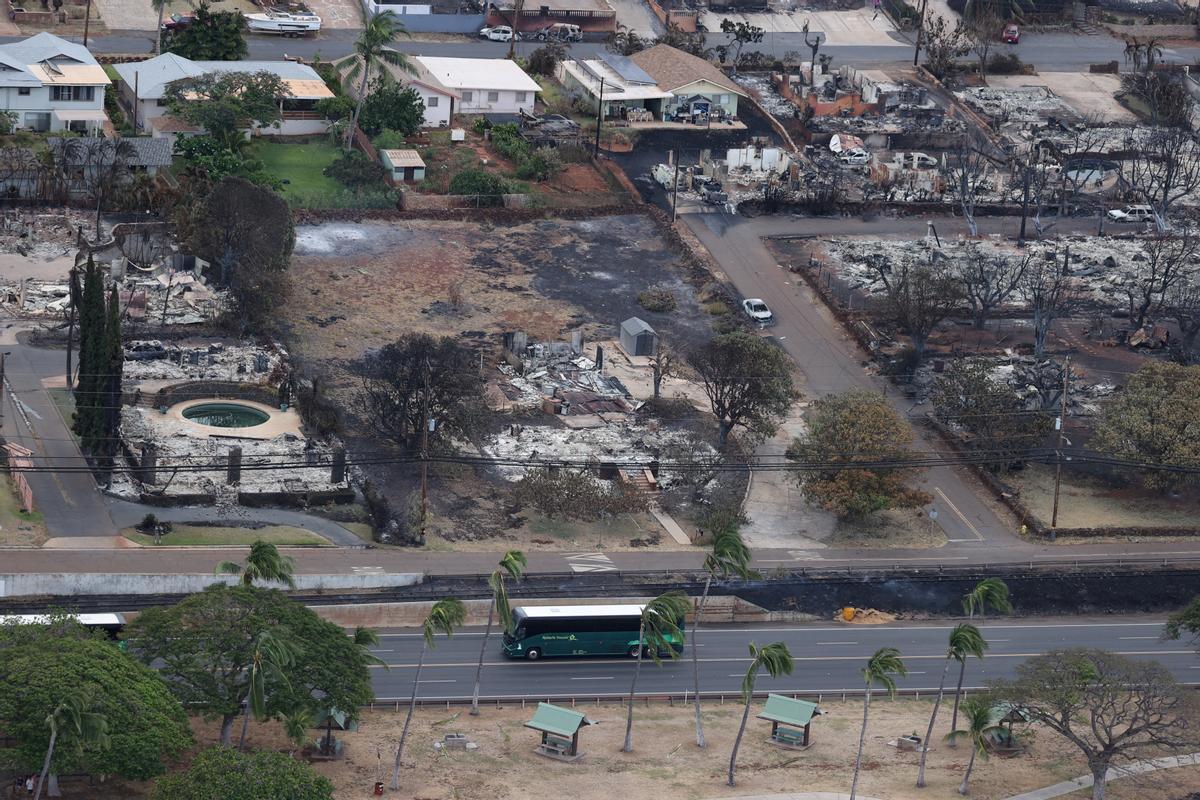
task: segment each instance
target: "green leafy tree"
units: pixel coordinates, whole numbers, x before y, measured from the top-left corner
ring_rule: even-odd
[[[793,366],[785,352],[765,339],[743,331],[737,331],[715,337],[689,356],[688,361],[699,377],[718,425],[719,447],[724,450],[730,433],[738,426],[755,436],[769,436],[774,433],[778,422],[798,396],[793,384]]]
[[[116,284],[110,288],[106,312],[104,339],[104,373],[97,381],[97,388],[101,393],[97,396],[98,406],[94,411],[94,423],[88,437],[84,439],[84,446],[98,458],[102,470],[111,475],[118,446],[124,358],[121,319],[122,313]]]
[[[1026,411],[1024,403],[1012,388],[992,375],[991,365],[981,361],[956,360],[934,384],[933,404],[936,415],[944,423],[955,426],[965,433],[969,448],[996,455],[997,460],[988,464],[992,470],[1007,469],[1021,465],[1033,449],[1041,445],[1052,430],[1053,421],[1049,414],[1041,411]]]
[[[202,171],[210,181],[217,182],[229,175],[243,175],[243,158],[239,151],[231,148],[208,134],[189,137],[181,137],[176,140],[174,147],[174,154],[184,160],[190,168]]]
[[[1092,443],[1094,448],[1115,457],[1147,464],[1193,467],[1200,466],[1200,428],[1194,422],[1200,418],[1200,366],[1185,366],[1167,362],[1151,361],[1139,368],[1117,395],[1105,404]],[[1195,481],[1194,474],[1157,470],[1139,470],[1142,480],[1151,488],[1158,490],[1176,490]]]
[[[985,697],[972,697],[963,702],[962,707],[966,728],[951,731],[946,737],[946,741],[955,744],[964,739],[971,745],[971,755],[962,781],[958,789],[958,794],[966,796],[969,792],[969,782],[977,756],[981,756],[985,761],[988,757],[987,746],[989,735],[1001,729],[996,725],[991,703]]]
[[[333,121],[348,119],[353,115],[355,105],[353,101],[343,95],[339,95],[334,97],[322,99],[315,104],[314,109],[328,120]]]
[[[448,194],[474,197],[475,207],[491,207],[504,205],[503,195],[511,192],[508,183],[499,175],[476,168],[468,168],[456,173],[451,179],[448,186]]]
[[[107,363],[106,333],[107,327],[103,271],[95,264],[90,254],[84,272],[84,281],[80,307],[80,334],[79,373],[75,393],[76,406],[73,429],[81,438],[85,447],[95,442],[102,424],[104,410],[105,378]]]
[[[387,46],[401,35],[409,35],[399,18],[390,10],[375,14],[368,19],[365,28],[355,41],[351,67],[347,72],[345,79],[348,85],[358,80],[356,107],[346,133],[344,149],[351,149],[353,132],[359,125],[359,120],[368,96],[368,87],[372,71],[376,69],[382,69],[385,64],[394,66],[409,72],[415,71],[406,55]]]
[[[406,87],[394,80],[378,77],[372,83],[370,91],[362,106],[359,122],[359,127],[369,136],[375,136],[385,129],[395,130],[407,135],[415,134],[424,123],[424,101],[413,87]]]
[[[94,635],[69,618],[45,624],[0,627],[0,675],[7,690],[0,692],[0,722],[10,746],[0,749],[0,759],[25,774],[44,769],[52,732],[46,721],[54,715],[58,734],[47,774],[54,775],[84,772],[141,781],[163,774],[167,763],[180,756],[193,742],[186,715],[160,675],[124,653],[110,641]],[[73,717],[76,712],[94,714],[106,721],[108,738],[104,748],[79,740]],[[94,720],[80,717],[80,724],[92,728]]]
[[[977,583],[962,599],[962,607],[972,621],[977,612],[984,619],[989,608],[1001,614],[1007,614],[1012,612],[1009,588],[1003,580],[998,578],[985,578]],[[957,729],[958,713],[965,673],[966,659],[959,659],[960,669],[955,691],[953,707],[951,730]]]
[[[1186,607],[1169,616],[1164,632],[1166,638],[1177,640],[1186,634],[1191,636],[1195,643],[1200,644],[1200,596],[1196,596]]]
[[[294,662],[286,669],[287,685],[264,671],[265,713],[270,719],[290,713],[308,701],[343,709],[352,719],[359,707],[373,701],[368,654],[338,626],[320,618],[313,611],[278,591],[249,586],[216,584],[169,607],[146,610],[125,630],[129,650],[147,663],[155,663],[177,697],[200,714],[221,720],[221,743],[230,744],[233,724],[250,695],[252,670],[261,635],[267,631],[284,631],[294,647]]]
[[[351,151],[345,153],[322,170],[322,174],[335,180],[352,190],[357,192],[382,191],[386,189],[385,180],[387,173],[382,164],[366,157],[362,152]]]
[[[697,747],[706,748],[702,722],[697,636],[700,620],[706,606],[712,582],[716,580],[726,580],[733,576],[745,580],[752,574],[750,567],[751,554],[736,526],[736,522],[714,531],[712,544],[703,564],[706,573],[704,588],[693,619],[691,634],[691,648],[693,673],[695,723]]]
[[[211,800],[218,797],[222,800],[264,800],[271,797],[280,800],[334,800],[334,788],[329,780],[315,771],[310,764],[293,758],[287,754],[268,750],[241,752],[228,746],[217,746],[202,751],[195,757],[187,770],[160,779],[153,790],[153,800]]]
[[[726,36],[728,40],[725,44],[718,45],[715,49],[722,62],[729,60],[732,64],[735,76],[744,58],[743,51],[746,45],[762,43],[764,36],[764,29],[750,24],[744,21],[737,21],[727,17],[722,19],[720,29]]]
[[[286,630],[266,630],[259,634],[255,641],[249,669],[249,690],[238,747],[244,749],[250,718],[265,721],[273,715],[268,703],[268,694],[275,686],[290,689],[286,671],[295,664],[296,647],[289,639]]]
[[[215,574],[238,575],[245,586],[252,586],[257,581],[266,583],[273,582],[281,583],[289,588],[295,588],[294,576],[294,560],[279,553],[278,548],[273,544],[257,540],[251,546],[245,564],[225,560],[218,563],[215,569]]]
[[[632,730],[634,715],[634,702],[637,684],[644,656],[648,653],[656,664],[660,663],[663,652],[671,659],[678,658],[676,643],[683,639],[682,622],[691,605],[683,592],[671,591],[656,597],[644,606],[640,617],[639,638],[630,648],[630,655],[636,659],[635,667],[627,702],[627,716],[623,752],[633,752]]]
[[[399,776],[404,748],[412,718],[415,710],[418,690],[425,656],[428,650],[434,647],[436,634],[441,633],[448,638],[465,623],[467,613],[464,604],[456,598],[446,598],[433,604],[429,613],[422,625],[422,645],[414,675],[409,707],[399,742],[390,784],[392,790],[399,790]]]
[[[992,690],[998,699],[1009,703],[1033,722],[1059,734],[1082,752],[1093,778],[1092,800],[1104,800],[1108,770],[1150,754],[1181,751],[1196,746],[1193,723],[1196,718],[1192,690],[1180,686],[1166,667],[1154,661],[1137,661],[1099,650],[1071,649],[1034,657],[1017,666],[1015,680],[995,683]]]
[[[56,748],[74,748],[79,758],[89,749],[103,750],[109,746],[108,725],[103,715],[89,710],[95,704],[90,691],[75,691],[65,697],[44,720],[50,735],[45,757],[33,800],[40,800],[47,782]],[[51,795],[58,796],[57,786],[51,786]]]
[[[625,56],[630,56],[642,51],[651,45],[651,41],[642,37],[635,31],[619,23],[617,29],[606,38],[605,43],[606,50]]]
[[[526,71],[532,75],[540,75],[546,77],[554,77],[557,71],[558,65],[567,58],[567,48],[561,42],[549,42],[537,48],[530,54],[526,64]]]
[[[755,685],[759,672],[765,669],[772,678],[793,674],[794,660],[785,644],[781,642],[774,642],[759,649],[754,643],[750,643],[749,650],[752,660],[742,684],[741,692],[744,704],[743,713],[730,757],[727,782],[730,787],[735,786],[735,772],[737,756],[747,723]]]
[[[931,500],[927,494],[908,486],[917,473],[914,468],[870,466],[890,462],[902,463],[916,457],[910,448],[912,440],[911,428],[895,411],[881,394],[863,390],[851,390],[815,400],[809,414],[807,434],[793,441],[787,452],[789,459],[813,467],[796,472],[798,482],[811,500],[842,518],[861,518],[887,508],[918,508]]]
[[[499,562],[497,568],[489,575],[488,583],[492,593],[488,616],[476,671],[470,715],[479,715],[479,699],[484,661],[492,629],[493,619],[498,615],[502,629],[507,634],[513,631],[513,617],[508,597],[507,579],[520,580],[527,565],[527,558],[521,550],[511,550],[506,552]]]
[[[213,11],[207,0],[201,0],[195,9],[193,22],[185,27],[166,33],[164,50],[194,61],[236,61],[244,59],[249,52],[244,35],[244,20],[240,11]]]
[[[869,710],[873,687],[878,684],[891,696],[895,696],[896,688],[894,676],[907,676],[907,670],[897,649],[890,647],[878,649],[870,659],[862,673],[865,683],[863,720],[861,729],[850,794],[850,800],[855,800],[869,718]]]
[[[935,723],[944,695],[945,683],[951,662],[958,661],[962,666],[969,655],[982,659],[988,646],[979,630],[969,623],[962,623],[953,628],[949,637],[949,645],[937,693],[920,756],[917,788],[924,788],[926,762],[930,743],[932,739]]]
[[[654,39],[654,44],[665,44],[700,58],[708,60],[710,52],[706,45],[706,37],[704,32],[698,31],[688,32],[669,22],[665,31]]]
[[[278,99],[289,94],[282,79],[273,72],[261,70],[254,72],[212,72],[193,77],[172,81],[167,86],[164,98],[173,113],[189,123],[201,128],[228,149],[237,150],[244,141],[243,129],[256,126],[264,128],[277,127],[282,118]]]

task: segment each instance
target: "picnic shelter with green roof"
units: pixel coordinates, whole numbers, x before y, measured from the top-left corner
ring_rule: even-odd
[[[756,718],[768,720],[772,723],[770,742],[785,747],[796,749],[803,749],[811,746],[811,724],[813,717],[822,713],[817,704],[777,694],[769,694],[764,709]]]
[[[569,709],[542,702],[538,706],[532,719],[524,725],[541,733],[541,741],[536,752],[551,758],[566,761],[577,761],[583,754],[578,751],[578,740],[579,730],[584,726],[596,724],[583,714]]]

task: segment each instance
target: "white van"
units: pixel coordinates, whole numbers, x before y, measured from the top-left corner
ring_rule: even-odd
[[[1129,205],[1119,209],[1108,210],[1107,215],[1110,221],[1134,223],[1149,222],[1154,220],[1154,213],[1150,205]]]

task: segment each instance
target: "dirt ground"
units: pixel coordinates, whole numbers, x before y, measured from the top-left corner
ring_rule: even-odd
[[[584,759],[574,764],[556,763],[533,754],[538,735],[522,726],[532,715],[534,707],[486,708],[479,718],[471,718],[462,707],[418,710],[408,741],[400,797],[428,800],[475,800],[479,798],[553,800],[569,795],[575,800],[719,798],[798,791],[848,791],[861,718],[861,701],[821,702],[826,714],[813,722],[814,747],[800,753],[766,744],[768,724],[751,716],[739,757],[738,785],[732,789],[725,784],[725,773],[741,710],[736,704],[712,705],[705,712],[707,751],[695,748],[691,709],[658,704],[635,709],[633,754],[619,752],[624,731],[624,708],[615,703],[581,709],[600,724],[584,729],[580,738]],[[929,703],[909,700],[877,700],[873,705],[860,789],[863,796],[894,800],[955,797],[969,754],[964,747],[954,751],[938,741],[928,760],[926,790],[915,789],[917,754],[898,751],[886,743],[898,736],[926,729]],[[1077,752],[1057,735],[1035,730],[1026,735],[1031,750],[1023,757],[977,762],[970,795],[981,800],[994,800],[1084,774],[1087,770]],[[364,797],[375,780],[386,780],[404,714],[391,712],[368,713],[359,732],[347,735],[348,758],[343,762],[320,767],[338,785],[338,799]],[[1196,775],[1167,771],[1129,786],[1125,797],[1178,798]],[[471,753],[437,754],[431,745],[449,732],[464,732],[480,749]],[[939,737],[949,728],[949,715],[941,718]],[[751,711],[762,710],[758,700]]]
[[[31,514],[23,513],[20,509],[10,478],[4,475],[0,480],[0,546],[21,546],[34,547],[41,546],[46,540],[47,534],[40,512],[35,511]]]
[[[1196,528],[1200,515],[1200,499],[1195,496],[1172,498],[1161,493],[1153,494],[1135,485],[1115,488],[1095,479],[1064,473],[1060,491],[1059,528],[1126,527],[1155,527]],[[1006,481],[1019,487],[1021,500],[1047,524],[1051,518],[1054,482],[1053,468],[1042,465],[1032,465],[1024,470],[1006,477]]]
[[[943,546],[947,541],[943,530],[918,509],[910,510],[896,510],[881,512],[867,519],[854,521],[838,520],[834,534],[824,542],[831,547],[880,548],[935,548]]]
[[[522,727],[533,715],[534,706],[483,707],[481,716],[472,719],[465,707],[418,708],[406,744],[401,790],[384,796],[417,800],[590,800],[701,800],[801,791],[848,791],[863,708],[859,700],[821,699],[824,715],[813,721],[813,746],[805,751],[789,751],[767,744],[768,723],[754,718],[763,701],[755,701],[739,756],[736,788],[725,785],[729,754],[742,709],[735,703],[706,705],[704,715],[707,750],[695,748],[692,708],[639,704],[635,710],[633,753],[620,753],[624,730],[624,707],[615,701],[578,707],[599,724],[584,729],[579,737],[584,758],[575,764],[557,763],[534,754],[538,734]],[[949,728],[948,709],[940,715],[935,746],[928,759],[926,789],[916,790],[917,754],[898,751],[886,743],[900,735],[925,731],[930,705],[925,701],[873,699],[860,786],[861,796],[890,800],[925,800],[955,797],[970,752],[950,749],[939,740]],[[1082,775],[1087,771],[1077,751],[1052,732],[1016,728],[1029,750],[1021,757],[977,760],[971,783],[971,798],[996,800]],[[335,783],[337,800],[366,800],[376,779],[387,783],[406,709],[365,712],[358,732],[345,733],[346,760],[314,766]],[[1200,783],[1200,767],[1185,767],[1114,781],[1108,785],[1109,800],[1184,800]],[[115,781],[90,786],[82,782],[64,782],[64,800],[141,800],[151,795],[152,784]],[[248,746],[293,752],[278,724],[250,724]],[[438,754],[431,745],[450,732],[463,733],[480,748],[474,752]],[[217,743],[218,724],[192,718],[197,750]],[[1090,790],[1066,796],[1082,800]]]

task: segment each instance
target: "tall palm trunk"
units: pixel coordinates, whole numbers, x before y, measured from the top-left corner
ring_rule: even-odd
[[[479,715],[479,699],[481,684],[481,677],[487,645],[489,640],[493,622],[494,613],[496,609],[496,599],[494,594],[490,605],[485,634],[481,648],[475,677],[472,701],[470,715]]]
[[[51,734],[42,770],[39,778],[34,800],[40,800],[42,792],[47,780],[53,755],[55,749],[57,736],[57,727],[52,727]]]
[[[921,749],[917,787],[925,788],[925,769],[929,745],[932,740],[935,723],[944,694],[944,687],[951,659],[948,655],[944,665],[939,685],[938,692],[927,729],[927,733]]]
[[[968,794],[968,787],[969,781],[977,755],[978,748],[972,743],[972,753],[962,782],[957,790],[959,794],[964,796]]]
[[[957,719],[962,691],[962,687],[964,680],[966,659],[964,658],[960,663],[960,671],[957,682],[954,698],[951,731],[958,730]],[[957,743],[951,740],[950,747],[956,748]]]
[[[850,800],[855,800],[858,781],[861,767],[861,763],[865,742],[869,713],[869,707],[871,696],[871,687],[868,685],[865,692],[864,699],[864,710],[863,719],[851,788],[850,796]]]
[[[357,128],[360,115],[365,102],[369,76],[370,72],[370,61],[364,57],[362,76],[359,88],[359,94],[351,120],[350,124],[347,130],[344,145],[344,150],[349,151],[352,147],[354,133]]]
[[[752,698],[748,696],[745,701],[743,713],[738,731],[732,750],[728,771],[728,785],[732,787],[735,786],[735,769],[737,756],[747,723]]]
[[[158,23],[156,30],[155,55],[161,54],[161,44],[163,19],[167,0],[160,0],[158,11]]]
[[[695,613],[692,626],[691,637],[694,686],[695,726],[697,747],[706,748],[706,743],[703,731],[700,692],[700,682],[698,662],[698,647],[696,641],[696,636],[700,618],[706,605],[712,580],[711,573],[706,579],[703,592]]]
[[[427,649],[427,642],[423,641],[414,677],[409,707],[399,742],[389,789],[393,790],[399,790],[399,776],[403,751],[406,739],[415,709],[420,678]]]
[[[639,628],[639,634],[637,644],[637,654],[635,668],[627,703],[627,718],[625,736],[622,752],[632,752],[632,732],[635,692],[639,676],[645,648],[643,644],[645,625],[644,619]]]

